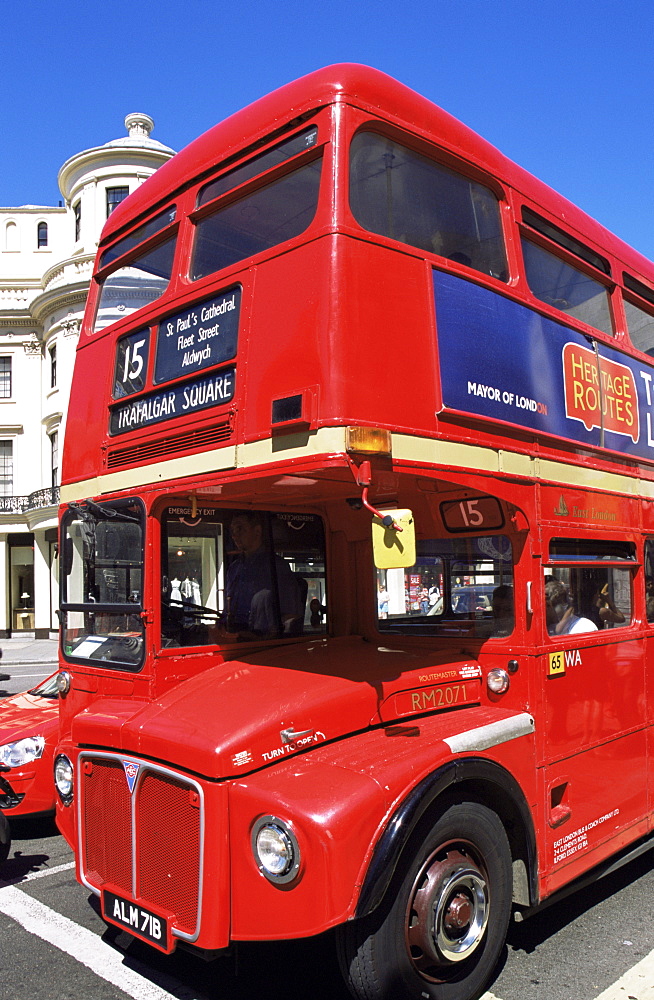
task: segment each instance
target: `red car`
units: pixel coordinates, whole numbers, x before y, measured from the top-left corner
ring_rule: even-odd
[[[57,677],[55,673],[34,688],[0,701],[0,811],[7,817],[52,813],[55,807],[55,793],[52,772],[53,751],[59,729]],[[2,851],[0,834],[0,856]]]

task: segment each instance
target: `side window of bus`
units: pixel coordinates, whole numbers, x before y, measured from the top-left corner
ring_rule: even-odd
[[[370,131],[361,131],[352,139],[350,157],[350,206],[355,219],[365,229],[441,256],[504,281],[508,278],[498,199],[490,189],[386,137]]]
[[[632,343],[637,349],[651,356],[654,355],[654,316],[625,299],[623,303],[625,311],[629,336]]]
[[[602,284],[558,257],[527,239],[523,238],[522,245],[527,281],[532,292],[539,300],[609,335],[613,335],[607,288]]]
[[[377,616],[379,630],[412,634],[473,635],[480,638],[501,638],[512,633],[514,628],[514,600],[512,550],[509,538],[501,535],[478,537],[425,539],[417,541],[417,557],[415,565],[407,569],[377,570]]]
[[[648,538],[645,543],[645,590],[646,606],[645,608],[647,621],[654,624],[654,538]]]
[[[631,543],[585,539],[559,539],[551,539],[549,564],[544,570],[545,605],[547,632],[554,637],[622,627],[630,624],[632,616],[632,583],[635,566],[635,549]]]

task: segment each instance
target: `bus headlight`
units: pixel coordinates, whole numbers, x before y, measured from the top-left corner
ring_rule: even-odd
[[[68,671],[62,670],[57,674],[57,690],[62,696],[66,696],[70,689],[71,685],[71,676]]]
[[[40,736],[26,738],[0,746],[0,765],[10,768],[23,766],[41,757],[45,746],[45,739]]]
[[[510,683],[509,675],[504,669],[498,668],[491,669],[487,677],[487,684],[489,691],[495,694],[503,694],[509,689]]]
[[[73,795],[73,766],[67,755],[61,754],[56,757],[54,765],[54,780],[57,791],[64,805],[68,805],[72,801]]]
[[[275,884],[287,884],[298,876],[300,867],[300,852],[297,840],[287,823],[273,816],[264,816],[256,822],[252,831],[251,844],[256,863],[263,875]]]

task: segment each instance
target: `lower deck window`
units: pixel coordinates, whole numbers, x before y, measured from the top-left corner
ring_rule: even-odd
[[[623,627],[630,624],[632,616],[632,585],[634,550],[631,544],[587,539],[553,539],[550,544],[550,564],[544,571],[546,623],[548,634],[554,637]]]
[[[514,626],[514,600],[512,552],[510,540],[504,534],[491,536],[418,540],[416,564],[408,569],[377,570],[377,609],[379,630],[411,634],[470,635],[482,638],[500,638],[512,634]]]

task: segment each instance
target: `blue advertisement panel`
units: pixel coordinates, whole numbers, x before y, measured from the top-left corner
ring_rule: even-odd
[[[446,408],[561,437],[586,446],[602,447],[634,457],[654,460],[654,385],[654,368],[490,290],[444,272],[434,271],[433,276],[443,402]]]
[[[162,320],[158,329],[154,382],[159,383],[169,381],[205,368],[210,367],[234,358],[236,354],[241,292],[241,288],[233,288],[222,294],[196,304]]]

